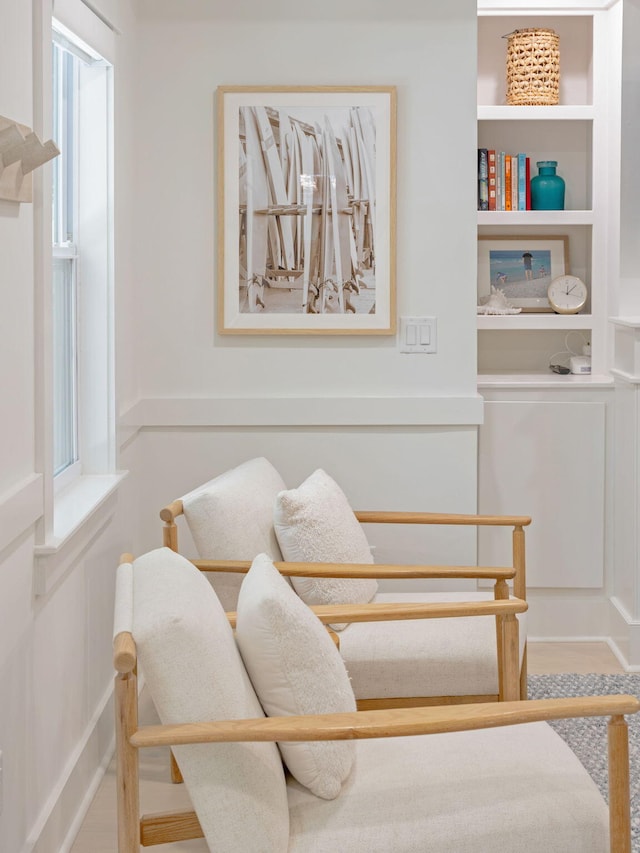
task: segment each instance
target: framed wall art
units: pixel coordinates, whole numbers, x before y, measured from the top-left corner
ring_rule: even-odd
[[[482,304],[491,293],[492,286],[502,292],[512,306],[526,312],[543,312],[552,310],[547,297],[547,288],[552,279],[569,271],[568,236],[530,236],[524,235],[494,236],[480,235],[478,239],[478,303]]]
[[[396,96],[394,87],[260,87],[224,86],[217,89],[218,163],[217,171],[218,227],[217,303],[219,332],[225,334],[389,334],[395,333],[395,164]]]

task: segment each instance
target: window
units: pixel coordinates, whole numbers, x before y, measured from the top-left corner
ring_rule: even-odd
[[[53,474],[57,476],[70,469],[78,466],[78,376],[77,253],[77,224],[75,214],[77,203],[77,136],[79,100],[78,95],[78,72],[81,59],[69,51],[54,38],[52,55],[53,61],[53,132],[61,154],[54,160],[53,175],[53,208],[52,213],[53,235],[52,297],[53,355]]]
[[[61,153],[40,174],[52,176],[34,203],[37,239],[34,251],[36,291],[36,464],[43,478],[43,512],[36,526],[34,589],[37,595],[46,595],[77,562],[78,556],[116,510],[116,491],[127,472],[116,469],[114,364],[113,127],[113,67],[110,61],[117,56],[117,32],[102,16],[95,15],[84,0],[66,0],[55,4],[60,19],[50,18],[51,4],[34,4],[34,15],[44,39],[41,50],[34,51],[34,65],[43,80],[41,125],[44,133],[54,139]]]
[[[53,415],[52,420],[54,489],[57,494],[80,476],[109,473],[114,470],[113,447],[112,307],[111,190],[111,66],[63,26],[54,22],[52,58],[53,106],[53,137],[61,153],[53,162],[52,223],[52,315]]]

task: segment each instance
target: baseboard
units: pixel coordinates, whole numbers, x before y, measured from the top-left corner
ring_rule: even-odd
[[[609,644],[614,654],[626,671],[631,672],[640,672],[640,622],[633,619],[624,606],[616,597],[612,597],[609,602]]]
[[[631,674],[636,673],[640,673],[640,664],[630,664],[628,660],[624,656],[621,650],[613,639],[609,638],[605,638],[608,646],[620,664],[624,668],[626,672]]]
[[[113,684],[109,685],[77,746],[64,768],[57,783],[44,805],[30,833],[21,853],[69,853],[79,829],[112,758],[115,748],[113,697]]]

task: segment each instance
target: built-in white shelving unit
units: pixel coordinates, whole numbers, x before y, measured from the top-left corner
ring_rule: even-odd
[[[592,383],[609,381],[613,349],[609,316],[615,312],[618,263],[620,176],[619,166],[620,126],[621,2],[606,0],[549,3],[544,0],[501,2],[494,0],[478,0],[478,147],[516,153],[525,151],[531,160],[531,176],[537,175],[536,160],[558,160],[558,172],[566,181],[565,211],[478,211],[478,234],[495,237],[567,236],[569,240],[569,270],[587,283],[589,299],[581,314],[562,316],[547,312],[500,316],[478,315],[478,349],[479,385],[503,375],[510,384],[520,375],[524,378],[538,375],[550,378],[549,359],[566,348],[567,336],[573,349],[589,341],[592,354]],[[506,35],[516,29],[544,27],[556,30],[560,39],[560,103],[555,106],[510,106],[506,104]]]

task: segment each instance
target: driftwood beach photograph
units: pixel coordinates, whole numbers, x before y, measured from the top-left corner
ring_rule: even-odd
[[[268,330],[280,327],[307,329],[358,329],[358,318],[368,317],[362,328],[390,327],[391,124],[389,107],[382,110],[373,103],[359,103],[357,96],[329,91],[316,98],[313,93],[284,98],[246,95],[224,118],[237,130],[235,141],[224,136],[225,154],[223,161],[225,236],[224,292],[228,314],[235,315],[239,326]],[[237,239],[232,249],[229,242],[230,231]],[[230,250],[237,254],[232,264],[228,256]],[[235,164],[230,162],[231,153],[238,156]],[[230,200],[238,200],[233,211]]]

